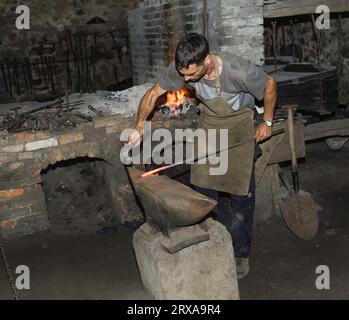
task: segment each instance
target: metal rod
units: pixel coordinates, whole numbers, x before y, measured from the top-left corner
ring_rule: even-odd
[[[158,172],[168,169],[172,167],[190,162],[196,162],[204,159],[221,152],[226,151],[231,149],[245,144],[254,141],[255,139],[256,138],[252,137],[248,139],[238,143],[231,145],[226,148],[222,149],[219,150],[203,156],[188,160],[176,162],[174,164],[170,164],[150,171],[143,174],[142,173],[142,177],[145,177]],[[274,135],[279,134],[284,132],[284,129],[280,129],[273,132],[272,135]]]
[[[10,66],[10,62],[8,62],[7,65],[8,78],[9,82],[10,96],[13,97],[12,87],[11,80],[11,73]]]
[[[5,70],[5,67],[2,61],[1,63],[1,67],[2,75],[6,90],[7,93],[9,93],[8,83],[7,82]]]
[[[24,80],[25,85],[25,89],[28,94],[29,92],[29,88],[28,84],[27,77],[24,65],[24,62],[21,62],[21,68]]]
[[[274,61],[274,68],[276,71],[277,67],[277,43],[276,45],[277,38],[276,29],[277,21],[272,21],[271,24],[272,24],[273,34],[273,45]]]

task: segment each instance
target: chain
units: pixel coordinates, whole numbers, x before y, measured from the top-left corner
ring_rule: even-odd
[[[14,279],[13,279],[9,265],[6,257],[4,248],[1,242],[0,243],[0,252],[3,262],[7,276],[9,280],[10,284],[13,294],[15,300],[19,300],[19,295],[16,288]]]

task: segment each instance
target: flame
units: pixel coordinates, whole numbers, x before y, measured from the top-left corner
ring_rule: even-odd
[[[186,98],[190,97],[190,93],[188,89],[184,87],[183,87],[178,91],[169,91],[167,92],[166,101],[166,105],[168,106],[172,106],[177,107],[184,103],[185,99]]]

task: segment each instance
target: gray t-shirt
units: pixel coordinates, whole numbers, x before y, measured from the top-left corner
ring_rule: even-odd
[[[254,99],[262,100],[264,95],[265,81],[267,76],[262,67],[258,67],[235,55],[227,52],[220,53],[223,63],[222,73],[220,76],[222,91],[221,95],[235,111],[247,106],[252,108],[255,106]],[[177,91],[184,86],[191,87],[195,89],[197,97],[202,99],[209,100],[216,97],[215,88],[215,80],[206,80],[202,78],[197,82],[185,82],[183,77],[176,70],[174,61],[172,62],[160,76],[160,87],[165,90],[172,91]]]

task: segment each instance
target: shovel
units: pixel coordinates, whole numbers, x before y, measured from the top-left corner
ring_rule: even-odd
[[[296,150],[293,120],[293,106],[288,106],[288,118],[289,136],[292,164],[292,172],[293,190],[291,187],[285,176],[280,172],[280,176],[285,185],[288,190],[288,195],[280,204],[281,211],[285,222],[289,229],[299,237],[304,240],[311,240],[317,233],[319,224],[318,215],[318,211],[322,208],[316,204],[309,193],[299,189],[298,170]]]

